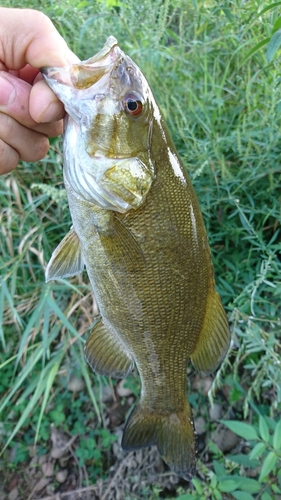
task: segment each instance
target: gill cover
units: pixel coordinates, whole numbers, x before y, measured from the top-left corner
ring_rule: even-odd
[[[103,49],[94,57],[68,67],[60,68],[46,68],[42,70],[45,80],[63,103],[68,114],[65,123],[64,146],[64,175],[65,183],[79,199],[93,203],[105,209],[124,213],[131,209],[136,209],[143,204],[155,178],[154,166],[150,154],[153,114],[156,104],[146,81],[139,69],[132,60],[121,51],[115,38],[110,36]]]

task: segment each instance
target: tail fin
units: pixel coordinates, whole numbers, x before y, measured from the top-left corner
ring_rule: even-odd
[[[122,442],[122,449],[129,451],[155,444],[157,447],[161,456],[173,471],[187,480],[191,479],[195,472],[196,462],[196,441],[191,410],[187,401],[185,407],[182,412],[174,413],[154,413],[139,404],[134,408],[127,421],[124,432]]]

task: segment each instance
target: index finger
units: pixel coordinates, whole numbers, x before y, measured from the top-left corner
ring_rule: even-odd
[[[48,17],[39,11],[28,9],[20,9],[0,8],[0,19],[5,21],[0,24],[0,61],[5,65],[8,70],[18,70],[29,64],[35,68],[41,68],[45,66],[63,66],[72,63],[77,62],[78,58],[73,54]]]

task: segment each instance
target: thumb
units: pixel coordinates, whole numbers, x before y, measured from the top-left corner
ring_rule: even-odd
[[[77,57],[73,54],[48,17],[39,11],[28,9],[22,9],[0,8],[0,60],[8,70],[18,70],[22,68],[27,64],[35,68],[40,68],[46,66],[62,66],[79,61]]]

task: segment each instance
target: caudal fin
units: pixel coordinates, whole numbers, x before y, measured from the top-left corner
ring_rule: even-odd
[[[187,480],[191,479],[195,472],[196,462],[196,441],[191,410],[187,401],[184,410],[177,413],[170,413],[166,412],[160,413],[156,413],[152,412],[138,404],[131,413],[126,424],[122,441],[122,448],[127,451],[131,451],[140,448],[152,445],[156,445],[162,458],[174,472],[178,474]]]

